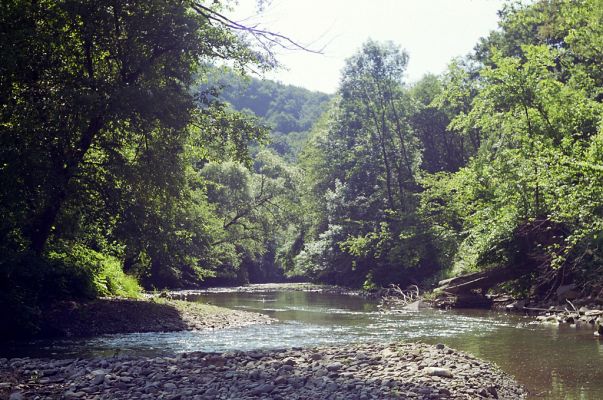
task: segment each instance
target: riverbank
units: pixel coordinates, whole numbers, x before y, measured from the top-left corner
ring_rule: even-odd
[[[156,298],[138,299],[103,298],[87,302],[63,302],[55,304],[44,312],[38,337],[86,337],[106,334],[144,332],[167,332],[187,330],[200,330],[239,327],[254,324],[267,324],[273,322],[271,318],[262,314],[213,306],[206,304]]]
[[[441,345],[434,346],[418,343],[394,343],[389,345],[375,344],[355,344],[333,347],[297,348],[282,350],[260,350],[245,352],[211,353],[198,352],[181,354],[173,357],[117,357],[83,360],[49,360],[25,358],[0,360],[0,397],[15,400],[28,398],[51,399],[112,399],[117,398],[140,399],[280,399],[356,399],[360,400],[405,398],[422,399],[521,399],[526,397],[525,391],[512,378],[495,367],[472,356]]]

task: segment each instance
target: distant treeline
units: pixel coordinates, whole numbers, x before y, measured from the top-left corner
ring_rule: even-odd
[[[268,146],[282,156],[289,160],[294,161],[307,139],[309,132],[314,124],[325,111],[332,96],[298,87],[252,77],[244,78],[232,72],[221,72],[217,69],[208,82],[221,88],[221,97],[228,102],[238,111],[250,113],[257,116],[270,127],[271,131]]]

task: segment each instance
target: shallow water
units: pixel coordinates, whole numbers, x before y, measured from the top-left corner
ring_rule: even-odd
[[[265,313],[277,319],[278,323],[215,331],[110,335],[86,340],[70,341],[38,342],[11,348],[12,354],[62,357],[73,356],[84,357],[130,353],[147,355],[193,351],[222,351],[236,349],[277,348],[326,344],[343,344],[364,341],[418,340],[430,343],[443,343],[455,348],[469,352],[480,358],[494,362],[528,388],[533,399],[603,399],[603,341],[594,337],[592,328],[582,329],[531,324],[532,318],[485,311],[451,311],[423,310],[419,312],[379,313],[376,302],[353,296],[300,291],[238,292],[225,291],[200,295],[197,300],[220,306]]]

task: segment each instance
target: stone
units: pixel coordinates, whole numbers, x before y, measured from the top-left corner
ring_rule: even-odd
[[[54,375],[58,373],[59,371],[59,370],[55,368],[51,368],[49,369],[45,369],[47,370],[42,371],[42,376],[46,377]]]
[[[100,374],[105,375],[109,372],[107,370],[101,369],[96,369],[98,370],[94,370],[90,373],[93,375],[98,375]]]
[[[333,362],[335,363],[328,364],[326,368],[327,368],[327,371],[336,371],[340,370],[343,366],[343,364],[339,362]]]
[[[441,350],[445,348],[445,345],[441,343],[439,343],[435,345],[436,347],[436,349]]]
[[[294,370],[294,367],[292,365],[286,364],[279,368],[279,373],[284,372],[290,372]]]
[[[207,396],[215,397],[219,395],[219,391],[217,389],[213,388],[210,388],[206,390],[204,394]]]
[[[432,367],[428,367],[424,369],[425,373],[430,376],[444,377],[448,378],[452,378],[453,376],[452,372],[448,369],[446,368]]]
[[[454,351],[447,346],[416,343],[398,343],[385,345],[368,343],[343,346],[326,346],[308,350],[266,350],[250,352],[236,351],[227,354],[211,353],[190,353],[186,356],[149,358],[128,356],[101,360],[75,360],[72,365],[44,379],[51,381],[56,377],[65,380],[60,386],[29,385],[29,375],[23,371],[47,371],[53,365],[53,361],[13,359],[0,368],[0,373],[10,368],[19,372],[12,383],[3,385],[5,395],[27,387],[26,398],[39,399],[55,398],[97,400],[113,398],[188,400],[212,400],[222,398],[254,398],[287,400],[312,398],[339,399],[379,399],[398,398],[421,399],[468,398],[524,398],[524,392],[509,376],[464,353]],[[224,367],[210,364],[210,359],[220,365],[222,360],[226,360]],[[105,378],[99,385],[92,385],[93,380]],[[312,354],[320,354],[320,359],[312,360]],[[63,387],[64,394],[52,392]],[[75,371],[83,372],[72,378]],[[102,364],[105,368],[97,369]]]
[[[86,394],[86,393],[82,391],[77,391],[79,392],[66,392],[63,396],[67,399],[77,399],[82,398],[87,395]]]
[[[426,387],[422,387],[418,389],[418,393],[420,394],[427,395],[431,394],[432,390],[430,388]]]
[[[93,376],[92,381],[92,385],[98,385],[104,382],[105,378],[105,375],[103,374],[97,374]]]
[[[271,392],[274,390],[275,386],[271,384],[263,384],[253,389],[251,392],[252,395],[266,394]]]
[[[214,356],[209,358],[208,363],[211,365],[220,366],[218,367],[224,366],[227,360],[223,357],[219,356]]]
[[[14,392],[9,396],[9,400],[23,400],[23,394],[20,392]]]

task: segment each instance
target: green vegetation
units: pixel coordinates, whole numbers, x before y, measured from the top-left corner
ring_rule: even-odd
[[[603,266],[603,5],[597,0],[559,0],[507,5],[501,14],[500,29],[480,41],[471,55],[454,60],[442,76],[427,76],[411,86],[403,81],[408,55],[393,44],[368,41],[346,62],[336,96],[239,76],[246,66],[265,69],[272,65],[269,49],[278,36],[256,44],[218,17],[226,2],[151,1],[134,3],[12,0],[0,7],[0,100],[0,308],[5,319],[21,316],[13,328],[33,332],[42,307],[60,299],[105,296],[137,297],[141,287],[154,289],[279,280],[287,276],[370,289],[391,283],[428,285],[445,276],[511,265],[533,272],[513,289],[545,295],[561,283],[576,282],[588,293],[601,290]],[[214,65],[225,62],[235,68],[226,72]]]
[[[264,252],[246,243],[233,243],[228,240],[238,240],[221,214],[221,207],[208,198],[209,183],[200,171],[209,163],[231,160],[251,166],[248,146],[267,137],[267,129],[253,116],[237,112],[212,94],[219,92],[213,86],[194,92],[190,89],[210,73],[209,63],[224,59],[239,69],[251,65],[264,70],[272,62],[265,43],[248,41],[244,32],[219,21],[220,11],[229,4],[214,2],[207,6],[199,1],[154,1],[118,4],[101,0],[93,2],[51,1],[34,2],[14,0],[0,6],[0,20],[4,31],[0,38],[0,184],[0,304],[3,320],[12,320],[18,315],[30,334],[41,306],[68,297],[92,297],[102,295],[137,295],[137,279],[147,288],[178,287],[197,283],[227,265],[236,268],[240,262],[239,248],[253,248],[247,252],[256,255]],[[278,168],[272,167],[270,179],[277,180]],[[278,37],[262,36],[273,44]],[[7,328],[20,328],[19,321]]]
[[[217,69],[210,77],[210,81],[222,88],[221,96],[237,110],[253,114],[261,118],[261,120],[271,128],[270,139],[268,147],[289,161],[295,161],[304,144],[313,125],[324,112],[332,96],[323,93],[313,92],[303,88],[283,84],[267,80],[260,80],[256,78],[243,78],[231,72],[223,73]]]
[[[394,45],[368,42],[345,65],[338,95],[327,115],[316,125],[300,159],[306,174],[304,197],[306,219],[297,231],[286,264],[291,273],[335,283],[369,287],[391,283],[428,283],[445,276],[509,265],[533,272],[520,286],[536,295],[546,295],[558,285],[575,281],[586,295],[600,291],[603,253],[603,145],[602,119],[603,81],[601,55],[603,7],[600,1],[555,1],[522,5],[514,3],[506,6],[501,15],[500,30],[483,39],[470,56],[452,61],[447,72],[440,77],[428,76],[410,87],[401,81],[408,57]]]

